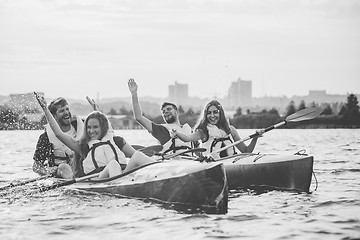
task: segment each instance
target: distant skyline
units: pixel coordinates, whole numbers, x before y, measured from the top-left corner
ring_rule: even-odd
[[[61,96],[78,99],[86,97],[114,98],[130,96],[127,85],[128,78],[133,77],[139,85],[139,96],[168,97],[168,86],[177,82],[189,85],[189,96],[197,96],[202,98],[223,97],[227,95],[230,84],[239,78],[252,81],[253,97],[307,95],[310,90],[324,90],[329,94],[360,93],[360,0],[318,0],[312,1],[290,0],[229,0],[225,1],[217,0],[178,1],[174,0],[136,0],[132,1],[100,0],[85,1],[79,0],[66,1],[60,0],[0,0],[0,95],[38,91],[44,92],[47,97]]]

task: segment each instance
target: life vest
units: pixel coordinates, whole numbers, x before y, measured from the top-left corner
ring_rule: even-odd
[[[91,174],[96,172],[100,172],[109,162],[115,159],[121,166],[127,166],[127,161],[125,155],[119,148],[115,143],[113,138],[114,136],[113,131],[109,132],[100,140],[91,140],[88,144],[89,149],[87,153],[82,160],[82,164],[83,170],[85,174]]]
[[[207,127],[209,135],[208,139],[204,142],[202,142],[201,147],[205,148],[206,150],[204,153],[205,155],[217,150],[230,144],[234,142],[233,141],[231,134],[228,134],[224,131],[220,129],[215,125],[211,124],[208,124]],[[232,155],[237,153],[238,149],[234,146],[214,155],[217,157],[216,159]]]
[[[171,138],[170,140],[163,145],[163,152],[166,153],[171,151],[175,153],[177,150],[184,149],[190,149],[191,147],[191,142],[184,142],[182,141],[178,138]],[[187,135],[191,133],[192,132],[191,127],[187,124],[185,124],[181,126],[177,124],[162,124],[169,132],[173,129],[176,129],[176,131]]]
[[[48,123],[46,126],[45,124],[45,130],[51,144],[52,144],[53,148],[53,157],[55,166],[57,166],[61,164],[62,163],[70,163],[74,156],[74,152],[57,138],[55,134],[49,125]],[[78,140],[80,139],[83,133],[84,129],[84,124],[82,120],[78,117],[76,115],[76,120],[71,122],[71,129],[65,134],[68,134]]]

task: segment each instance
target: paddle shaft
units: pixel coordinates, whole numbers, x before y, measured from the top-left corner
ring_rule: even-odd
[[[52,177],[52,175],[46,175],[42,176],[35,178],[20,182],[16,183],[11,183],[5,186],[0,187],[0,190],[5,190],[9,188],[20,186],[33,182],[45,179]]]
[[[261,134],[257,132],[243,139],[241,139],[230,144],[224,147],[212,152],[211,154],[218,153],[236,145],[242,142],[244,142],[256,137],[257,137]],[[265,133],[269,131],[279,127],[286,124],[287,122],[285,121],[283,121],[279,123],[269,127],[265,129],[263,133]]]
[[[267,129],[264,129],[263,133],[265,133],[269,131],[279,127],[286,124],[287,122],[288,121],[283,121],[281,122],[276,124],[266,128]],[[248,140],[255,137],[259,136],[260,134],[259,132],[255,132],[255,133],[249,136],[247,140]]]
[[[40,192],[45,192],[43,191],[51,190],[56,188],[73,184],[79,182],[96,177],[97,177],[101,174],[99,173],[93,173],[95,174],[88,175],[83,177],[77,178],[67,181],[53,184],[53,185],[46,187],[40,189]]]

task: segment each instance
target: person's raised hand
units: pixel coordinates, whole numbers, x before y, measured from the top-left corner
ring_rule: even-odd
[[[90,98],[87,96],[86,97],[86,98],[90,105],[92,106],[93,110],[99,111],[99,107],[98,104],[96,104],[95,100]]]
[[[138,87],[134,79],[130,78],[128,81],[128,86],[131,93],[137,92],[138,88]]]
[[[42,109],[45,109],[47,107],[47,103],[43,95],[38,94],[40,93],[34,92],[34,94],[38,102]]]

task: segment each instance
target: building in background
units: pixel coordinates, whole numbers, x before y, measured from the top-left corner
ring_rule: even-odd
[[[235,109],[239,107],[251,107],[252,105],[252,81],[242,80],[239,78],[236,82],[232,82],[228,92],[228,100],[229,106],[231,109]]]
[[[169,99],[172,103],[173,102],[178,105],[187,105],[189,101],[188,84],[182,84],[175,82],[175,84],[173,85],[169,85]]]

